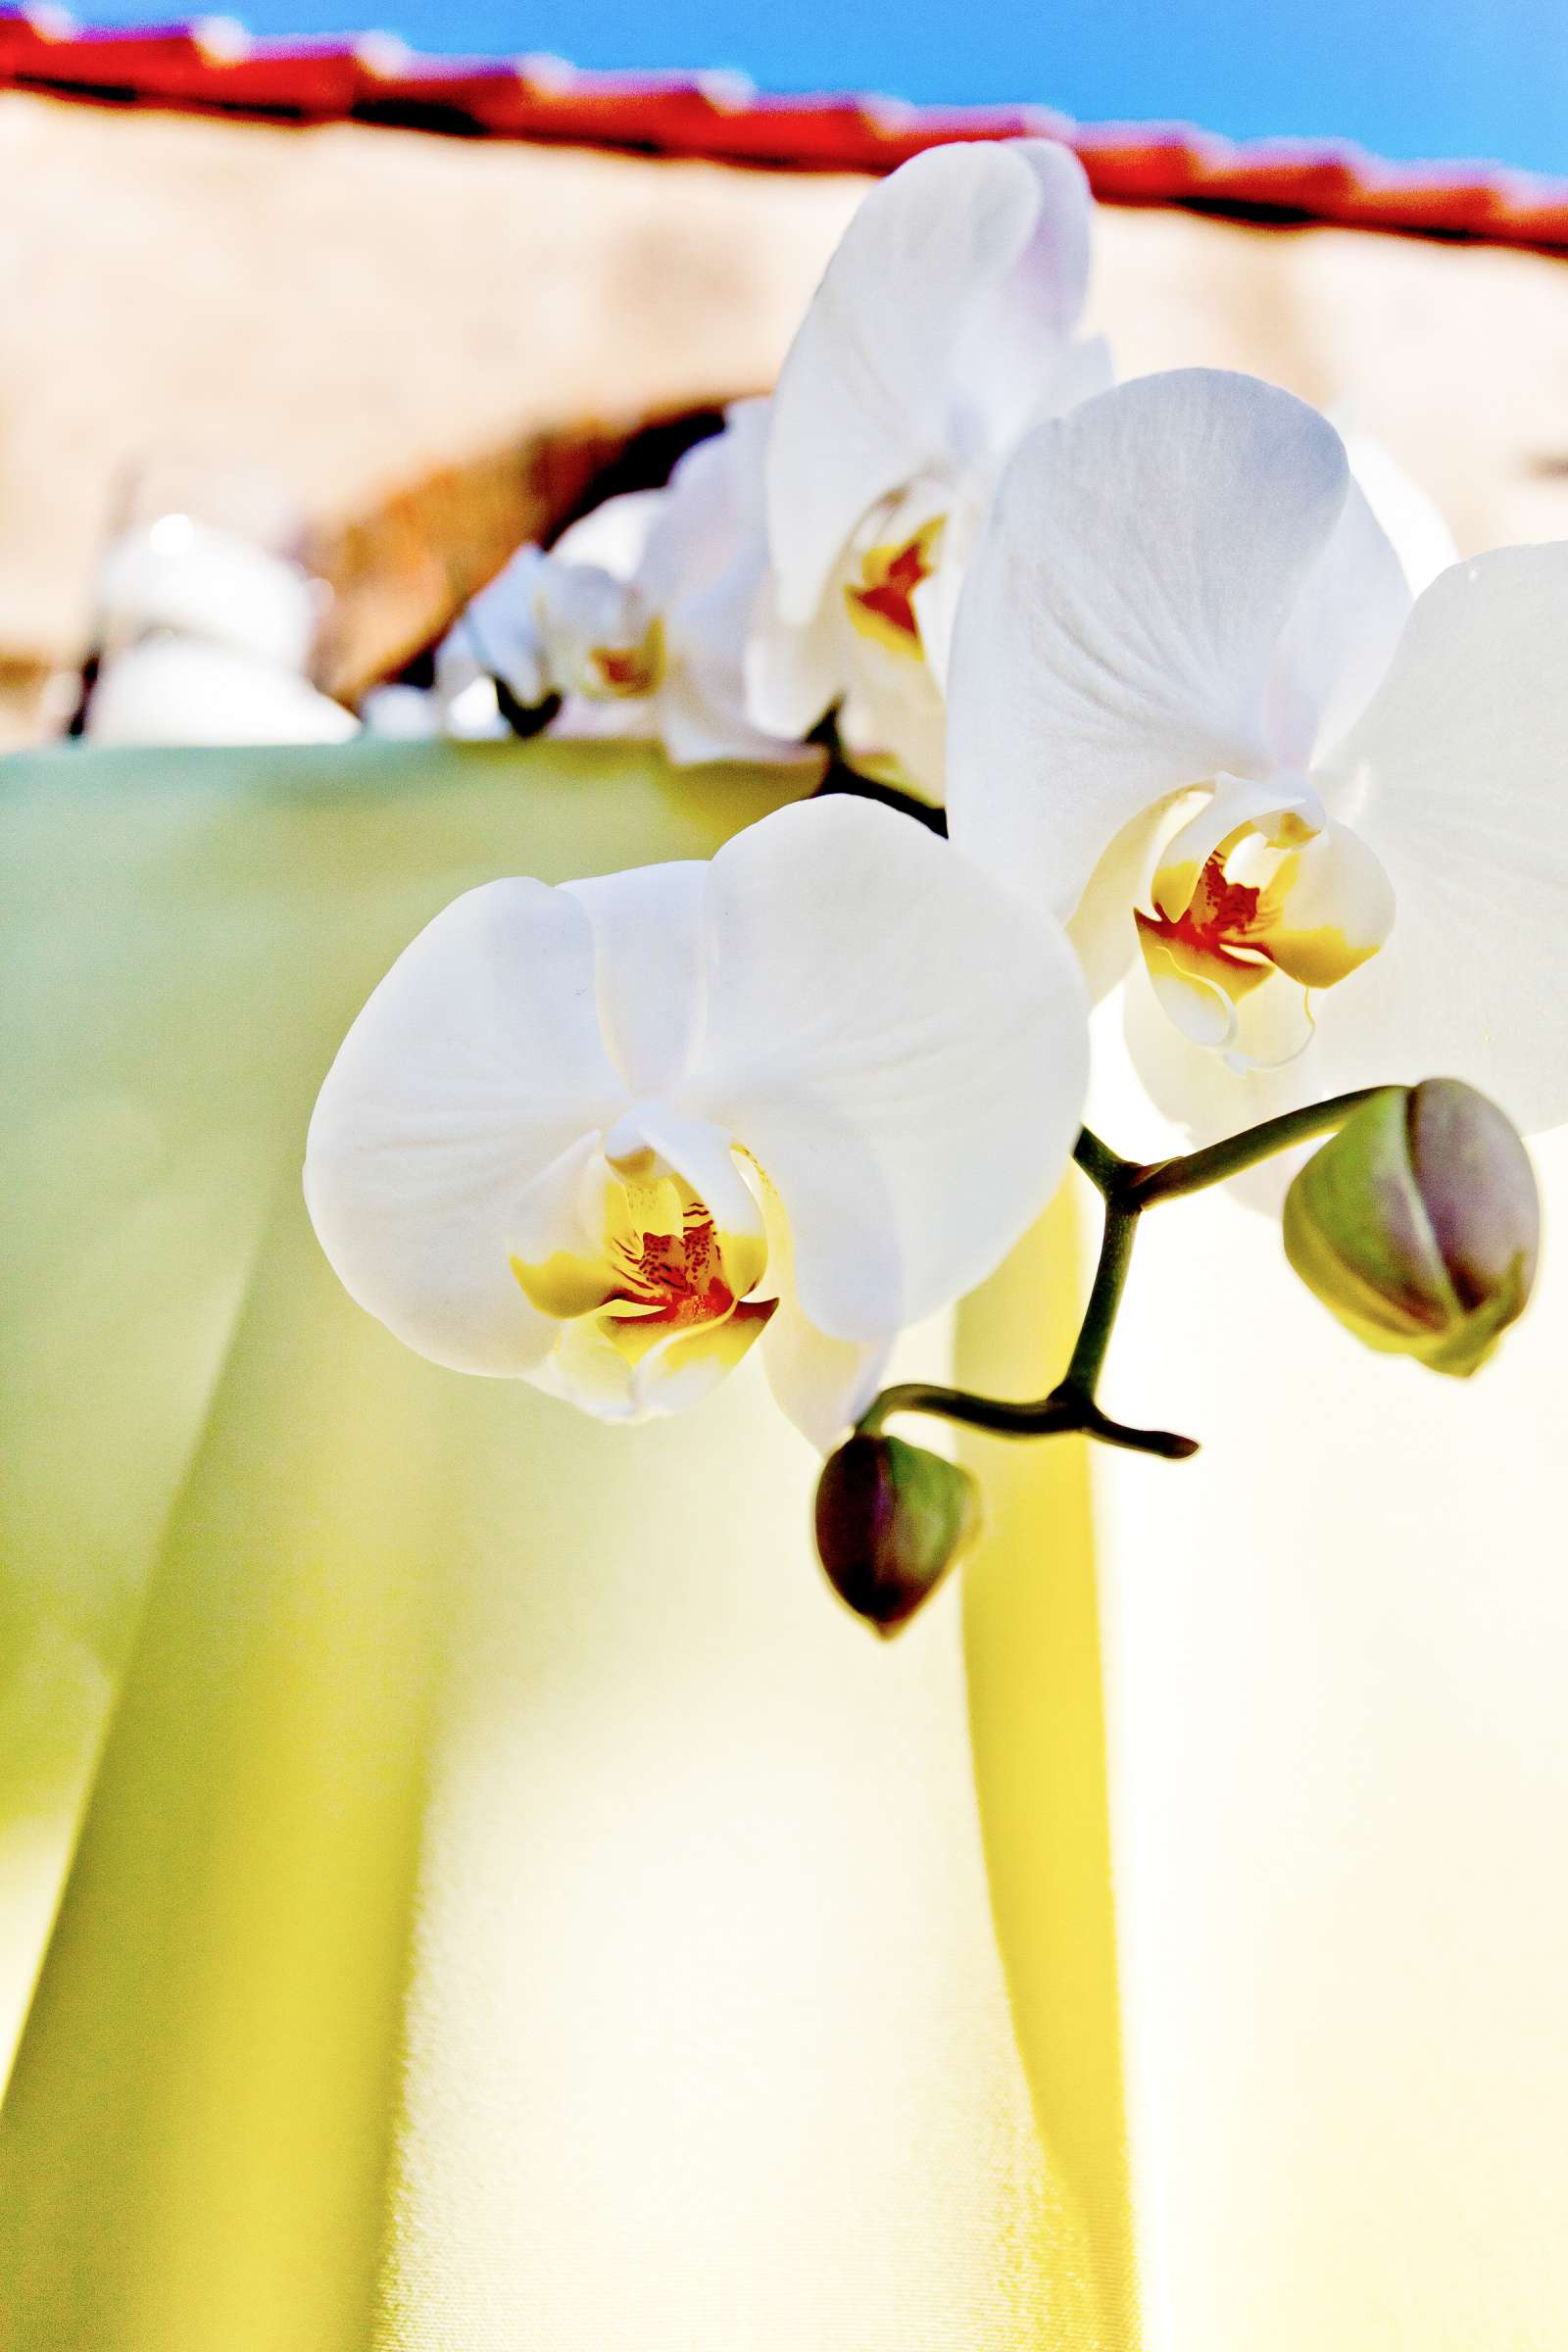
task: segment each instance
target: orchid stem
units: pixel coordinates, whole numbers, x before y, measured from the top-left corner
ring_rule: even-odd
[[[1147,1208],[1213,1186],[1282,1151],[1340,1127],[1354,1109],[1384,1089],[1356,1090],[1257,1124],[1200,1152],[1146,1164],[1122,1158],[1086,1127],[1074,1147],[1074,1161],[1103,1197],[1104,1216],[1100,1254],[1088,1303],[1066,1372],[1054,1391],[1037,1400],[1009,1401],[926,1383],[904,1383],[885,1390],[874,1399],[858,1425],[860,1435],[876,1435],[896,1413],[925,1413],[1013,1439],[1078,1433],[1107,1445],[1171,1460],[1190,1458],[1199,1449],[1198,1441],[1172,1432],[1132,1428],[1108,1417],[1098,1404],[1097,1391],[1124,1291],[1139,1219]]]
[[[1140,1166],[1120,1163],[1121,1176],[1114,1195],[1136,1213],[1169,1199],[1184,1197],[1215,1185],[1284,1150],[1340,1127],[1355,1108],[1386,1089],[1374,1087],[1352,1091],[1262,1122],[1202,1151]]]
[[[1100,1379],[1126,1282],[1140,1213],[1107,1197],[1099,1260],[1084,1317],[1061,1388],[1092,1401]]]
[[[1101,1250],[1089,1302],[1066,1373],[1055,1389],[1038,1400],[1012,1402],[922,1383],[902,1384],[880,1393],[858,1424],[861,1434],[878,1435],[885,1421],[897,1413],[923,1412],[1006,1437],[1033,1437],[1079,1433],[1113,1446],[1169,1459],[1185,1459],[1198,1450],[1197,1441],[1172,1432],[1133,1428],[1113,1420],[1099,1406],[1095,1393],[1124,1289],[1140,1210],[1123,1206],[1108,1195]],[[1085,1130],[1076,1154],[1082,1166],[1091,1153],[1108,1183],[1113,1169],[1131,1169]]]

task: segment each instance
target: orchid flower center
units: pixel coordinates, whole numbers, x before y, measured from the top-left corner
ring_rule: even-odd
[[[584,691],[601,699],[615,700],[645,696],[655,692],[662,680],[665,665],[662,626],[656,617],[640,640],[632,644],[589,646],[587,659],[591,683],[585,682]]]
[[[844,594],[851,622],[858,632],[903,658],[923,659],[919,620],[914,599],[919,588],[936,570],[948,517],[939,514],[929,516],[910,532],[897,531],[858,550],[853,560],[858,573],[845,584]]]
[[[513,1272],[534,1308],[565,1324],[591,1320],[598,1338],[629,1365],[642,1365],[655,1352],[719,1350],[727,1366],[747,1350],[774,1310],[776,1299],[752,1298],[766,1271],[767,1251],[760,1215],[756,1230],[726,1231],[685,1178],[646,1145],[625,1152],[595,1152],[577,1183],[572,1237],[540,1260],[512,1259]]]
[[[1381,863],[1352,831],[1329,818],[1309,790],[1290,806],[1264,808],[1260,790],[1221,779],[1200,810],[1166,846],[1151,887],[1151,910],[1134,909],[1145,963],[1165,1012],[1192,1041],[1221,1051],[1237,1067],[1273,1066],[1296,1057],[1313,1033],[1310,994],[1343,981],[1382,946],[1394,922],[1393,895]]]
[[[602,702],[650,695],[662,684],[666,662],[662,622],[635,583],[618,578],[595,564],[551,562],[542,566],[534,594],[533,620],[556,690]]]

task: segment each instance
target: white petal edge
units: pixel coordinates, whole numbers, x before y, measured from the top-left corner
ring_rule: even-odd
[[[1305,578],[1275,652],[1268,687],[1267,737],[1280,765],[1304,768],[1323,747],[1339,738],[1364,707],[1386,672],[1411,609],[1411,593],[1398,558],[1359,485],[1351,479],[1338,521]]]
[[[1436,501],[1403,469],[1388,448],[1371,434],[1347,429],[1344,438],[1354,477],[1396,555],[1412,597],[1421,594],[1440,573],[1461,559],[1452,531]]]
[[[1006,276],[981,293],[971,307],[953,361],[956,397],[981,425],[986,452],[993,461],[1004,459],[1028,427],[1107,387],[1113,377],[1109,351],[1102,338],[1072,342],[1088,292],[1094,208],[1084,168],[1074,153],[1057,141],[1034,139],[1007,143],[1006,153],[1031,169],[1038,185],[1038,208],[1030,236]]]
[[[721,763],[777,766],[821,773],[827,757],[820,747],[764,731],[754,723],[745,707],[745,692],[741,672],[716,654],[687,658],[671,668],[656,697],[655,715],[658,733],[673,765],[696,766]]]
[[[412,942],[361,1010],[324,1081],[311,1121],[304,1177],[307,1204],[323,1250],[351,1296],[414,1349],[452,1369],[497,1376],[525,1375],[551,1347],[559,1327],[527,1305],[510,1266],[519,1206],[530,1185],[584,1135],[614,1123],[628,1093],[602,1047],[595,997],[593,934],[585,908],[569,895],[529,879],[493,882],[455,901]]]
[[[877,1392],[892,1344],[887,1338],[859,1342],[831,1339],[808,1321],[794,1298],[785,1298],[768,1324],[760,1343],[762,1361],[773,1396],[787,1417],[814,1446],[825,1454],[846,1435]]]
[[[665,514],[669,490],[658,488],[625,493],[604,501],[568,527],[556,542],[549,559],[558,565],[583,564],[597,566],[622,581],[631,581],[642,567],[651,540]]]
[[[751,619],[743,658],[747,710],[755,723],[779,737],[801,738],[808,734],[841,698],[848,674],[844,614],[828,602],[801,625],[785,622],[778,610],[775,585],[769,580],[764,582]]]
[[[1527,1130],[1554,1126],[1568,1116],[1568,543],[1501,549],[1449,568],[1419,598],[1382,688],[1316,775],[1326,803],[1377,853],[1393,883],[1396,914],[1389,945],[1319,1003],[1319,1062],[1339,1086],[1448,1073],[1489,1092]]]

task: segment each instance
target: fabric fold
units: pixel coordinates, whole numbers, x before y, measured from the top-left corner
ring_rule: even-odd
[[[513,1383],[462,1379],[418,1360],[351,1304],[315,1250],[295,1186],[309,1101],[353,1011],[406,940],[457,892],[500,872],[556,879],[708,852],[780,794],[742,772],[675,780],[653,754],[553,746],[177,757],[69,755],[13,763],[4,778],[12,839],[26,838],[28,912],[16,979],[45,989],[22,1078],[32,1149],[11,1380],[36,1439],[8,1505],[7,1606],[35,1643],[3,1728],[30,1771],[48,1725],[68,1785],[30,1910],[7,1900],[0,1940],[36,1958],[60,1883],[70,1876],[0,2123],[0,2335],[24,2352],[414,2352],[523,2340],[557,2352],[1011,2352],[1070,2325],[1074,2352],[1128,2352],[1123,2338],[1086,2333],[1078,2189],[1044,2160],[995,1942],[973,1787],[956,1591],[888,1652],[835,1606],[809,1556],[812,1459],[750,1368],[686,1422],[617,1432]]]

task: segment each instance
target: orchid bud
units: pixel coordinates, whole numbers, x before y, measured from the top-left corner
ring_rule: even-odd
[[[1370,1348],[1410,1355],[1436,1371],[1466,1378],[1490,1357],[1503,1329],[1522,1313],[1534,1281],[1539,1247],[1540,1203],[1534,1173],[1524,1145],[1505,1115],[1479,1092],[1458,1081],[1435,1078],[1410,1089],[1391,1088],[1366,1101],[1298,1175],[1287,1198],[1283,1221],[1286,1251],[1297,1273],[1341,1321]]]
[[[831,1584],[849,1607],[885,1637],[897,1632],[922,1604],[976,1536],[980,1520],[978,1488],[968,1474],[945,1458],[895,1438],[857,1433],[824,1463],[816,1494],[815,1529],[818,1553]]]

